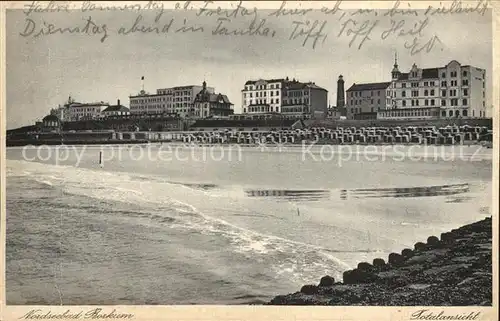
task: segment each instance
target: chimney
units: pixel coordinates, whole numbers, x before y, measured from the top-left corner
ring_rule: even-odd
[[[117,105],[120,106],[120,100],[118,99],[117,101]]]

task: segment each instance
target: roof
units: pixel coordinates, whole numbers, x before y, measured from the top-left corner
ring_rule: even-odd
[[[109,103],[105,102],[97,102],[85,103],[73,102],[69,104],[67,104],[64,106],[71,107],[77,107],[94,106],[109,106]]]
[[[297,90],[309,88],[313,89],[317,89],[327,91],[327,90],[323,88],[318,86],[314,83],[310,82],[309,83],[295,82],[291,81],[293,82],[288,82],[284,85],[286,86],[285,88],[289,90]]]
[[[437,68],[428,68],[422,70],[422,78],[425,79],[432,79],[439,78],[439,69]]]
[[[59,121],[59,118],[57,116],[53,115],[48,115],[44,117],[43,120],[44,121]]]
[[[422,78],[420,79],[435,79],[439,78],[439,68],[424,68],[426,69],[422,69]],[[400,73],[400,75],[398,78],[398,80],[408,80],[409,78],[409,73]]]
[[[380,83],[373,83],[357,84],[353,84],[347,91],[347,92],[354,91],[376,90],[386,89],[390,86],[391,82],[382,82]]]
[[[218,94],[208,92],[206,89],[202,89],[196,96],[194,100],[194,102],[206,102],[219,103],[222,99],[222,103],[229,104],[233,105],[232,104],[229,100],[227,96],[220,93]]]
[[[245,83],[245,85],[252,85],[259,81],[264,81],[268,83],[281,82],[285,81],[285,79],[281,78],[279,79],[266,79],[254,80],[250,80]]]
[[[110,106],[103,110],[103,112],[111,112],[116,111],[129,112],[129,108],[126,107],[122,105],[112,105],[114,106]]]

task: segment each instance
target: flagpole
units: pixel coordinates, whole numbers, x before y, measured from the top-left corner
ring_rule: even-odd
[[[144,76],[141,77],[142,85],[142,91],[144,91]]]

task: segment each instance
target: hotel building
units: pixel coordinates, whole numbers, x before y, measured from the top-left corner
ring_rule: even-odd
[[[137,96],[130,96],[130,114],[176,114],[181,117],[194,117],[195,113],[194,106],[194,100],[196,96],[203,88],[202,86],[191,85],[187,86],[181,86],[161,89],[157,89],[156,94],[149,94],[142,90]],[[214,94],[214,87],[206,87],[206,91]]]
[[[346,115],[347,119],[377,119],[377,113],[382,110],[386,110],[392,101],[388,97],[389,93],[388,89],[390,88],[391,82],[383,82],[379,83],[353,84],[347,91],[347,104]]]
[[[224,117],[232,115],[234,111],[232,107],[233,105],[229,100],[227,96],[220,93],[216,94],[212,92],[207,89],[206,83],[204,80],[202,89],[196,96],[194,100],[194,118],[204,118],[216,116]]]
[[[419,68],[415,63],[408,73],[400,73],[396,59],[391,75],[392,81],[383,83],[354,85],[348,90],[347,100],[348,104],[348,118],[353,119],[375,118],[382,119],[425,119],[448,118],[486,118],[485,70],[467,65],[462,65],[454,60],[443,67],[431,68]],[[374,104],[380,100],[372,98],[372,88],[376,86],[385,100],[385,104]],[[378,114],[366,115],[367,112]]]
[[[252,115],[280,114],[287,118],[293,119],[318,118],[325,118],[327,115],[328,104],[327,97],[328,91],[318,86],[313,82],[303,83],[295,79],[291,80],[287,79],[251,80],[246,82],[242,94],[242,110],[243,114]]]
[[[59,119],[66,121],[73,121],[88,120],[99,119],[103,117],[103,111],[110,105],[104,102],[86,103],[82,103],[74,101],[70,96],[67,102],[64,106],[64,111],[60,111],[62,117]]]

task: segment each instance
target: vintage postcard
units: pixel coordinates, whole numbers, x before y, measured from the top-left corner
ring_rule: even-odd
[[[498,320],[498,243],[499,86],[498,67],[499,2],[492,1],[334,1],[261,1],[22,1],[1,3],[1,178],[2,292],[0,296],[1,320],[73,320],[77,319],[136,320]]]

